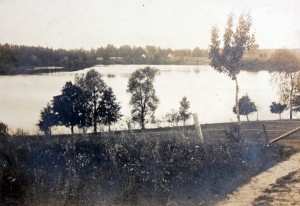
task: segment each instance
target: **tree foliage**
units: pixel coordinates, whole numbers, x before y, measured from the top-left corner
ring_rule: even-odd
[[[121,46],[118,48],[113,45],[109,44],[106,46],[95,49],[88,50],[78,49],[67,50],[63,49],[56,49],[39,47],[5,44],[0,44],[0,74],[40,73],[50,70],[44,69],[33,70],[34,67],[62,67],[66,70],[71,71],[91,67],[99,63],[104,64],[164,64],[185,63],[180,57],[208,57],[208,50],[196,48],[192,50],[188,49],[179,49],[173,50],[169,48],[164,49],[159,47],[154,46],[138,47],[126,45]],[[179,57],[170,61],[169,55],[175,57]],[[57,69],[58,72],[61,69]]]
[[[276,103],[278,102],[272,102],[272,104],[270,106],[270,112],[272,113],[279,114],[279,119],[281,119],[281,113],[283,113],[283,111],[287,109],[287,104],[281,104],[280,102]]]
[[[280,49],[281,50],[276,50],[272,55],[270,59],[271,65],[279,72],[272,75],[272,83],[277,86],[281,101],[286,104],[287,104],[290,110],[290,119],[292,119],[293,104],[292,100],[297,92],[298,88],[300,88],[300,72],[296,72],[300,70],[300,63],[297,57],[289,51]]]
[[[86,108],[90,111],[88,118],[88,120],[92,120],[91,121],[87,121],[87,126],[92,126],[93,124],[94,132],[95,134],[97,131],[97,123],[101,123],[101,120],[98,108],[103,97],[103,93],[107,87],[105,83],[102,79],[102,78],[101,74],[92,69],[93,70],[89,70],[86,74],[76,78],[75,83],[77,85],[84,91],[86,95],[85,100],[86,104]]]
[[[248,115],[254,113],[252,112],[256,112],[257,110],[255,103],[251,101],[251,100],[248,95],[246,95],[242,96],[239,100],[239,106],[240,110],[239,111],[240,115],[245,115],[247,117],[247,121],[249,121]],[[233,110],[233,111],[236,115],[236,108],[234,105]]]
[[[41,131],[45,133],[45,135],[51,135],[51,128],[59,123],[56,116],[53,111],[53,108],[51,104],[46,104],[48,105],[44,108],[43,109],[40,114],[40,119],[37,125]]]
[[[62,89],[61,94],[53,97],[52,104],[48,104],[41,113],[41,118],[38,124],[39,128],[47,134],[51,134],[51,127],[56,125],[70,127],[72,135],[74,132],[74,127],[84,128],[93,126],[95,132],[97,132],[97,124],[102,124],[110,126],[121,118],[120,109],[121,109],[120,105],[116,100],[116,98],[111,88],[107,87],[102,79],[100,74],[94,70],[89,70],[86,75],[75,78],[75,85],[71,82],[67,82]]]
[[[158,106],[159,100],[155,93],[154,85],[153,84],[156,76],[159,72],[156,68],[146,67],[145,68],[139,69],[132,73],[129,80],[127,87],[127,92],[131,94],[130,105],[132,105],[132,109],[131,112],[132,116],[132,120],[136,122],[140,125],[142,129],[145,129],[145,124],[149,121],[149,117],[153,119],[154,117],[154,113]]]
[[[215,69],[220,72],[225,74],[229,77],[236,82],[236,110],[239,111],[238,96],[239,89],[238,86],[237,76],[239,73],[242,65],[241,61],[243,57],[247,50],[249,50],[255,41],[254,35],[251,33],[250,29],[252,25],[252,19],[250,15],[242,14],[239,18],[236,28],[234,29],[233,23],[234,18],[233,14],[229,14],[227,21],[227,26],[224,33],[223,38],[223,47],[221,47],[221,41],[219,37],[219,30],[215,27],[212,28],[211,37],[211,42],[209,54],[210,61],[210,65]],[[237,112],[237,118],[240,125],[240,119],[239,112]]]
[[[110,128],[111,124],[118,121],[122,116],[120,112],[121,107],[119,101],[118,103],[116,97],[114,94],[111,88],[109,86],[108,88],[104,90],[102,100],[99,104],[97,111],[101,119],[101,121],[104,125],[108,125],[110,131]]]
[[[72,84],[72,82],[66,82],[65,86],[63,87],[61,95],[55,96],[53,98],[53,111],[57,117],[58,120],[60,125],[63,125],[67,127],[71,127],[71,132],[73,135],[74,131],[74,126],[79,125],[84,125],[84,123],[87,117],[86,115],[88,114],[87,109],[84,104],[85,100],[85,97],[84,92],[81,88],[77,86]]]
[[[252,24],[252,20],[250,14],[246,15],[242,14],[239,19],[239,20],[236,28],[234,32],[233,26],[233,22],[234,18],[233,14],[229,14],[227,21],[227,26],[224,33],[223,38],[223,48],[220,47],[221,42],[219,39],[219,32],[217,28],[213,26],[211,37],[211,42],[209,56],[211,60],[210,65],[218,71],[227,75],[232,79],[235,80],[241,68],[241,60],[247,50],[249,50],[253,44],[255,40],[254,35],[250,33],[250,29]]]
[[[180,117],[179,112],[173,109],[171,111],[167,113],[165,117],[167,122],[172,126],[178,126],[178,124],[180,121]]]
[[[178,123],[181,122],[183,123],[183,126],[186,126],[186,123],[190,118],[192,114],[192,113],[188,111],[190,107],[190,104],[186,97],[183,97],[179,103],[180,105],[179,110],[175,110],[173,109],[168,113],[167,113],[165,117],[167,122],[171,124],[171,126],[178,126]]]
[[[17,68],[21,67],[26,73],[30,67],[63,67],[67,70],[76,70],[81,69],[92,66],[96,64],[96,58],[95,54],[92,49],[89,51],[80,49],[70,50],[60,49],[56,49],[40,47],[11,45],[9,44],[0,44],[0,68],[5,68],[5,70],[1,70],[0,73],[5,74],[5,72],[15,72],[8,70],[12,68]],[[15,71],[18,72],[23,72],[21,71]]]
[[[190,108],[190,104],[186,97],[183,97],[181,101],[180,100],[179,116],[180,120],[182,121],[184,126],[186,125],[186,120],[187,122],[190,118],[192,114],[192,113],[188,111]]]
[[[278,49],[272,54],[269,61],[270,61],[272,68],[273,66],[276,70],[277,71],[287,73],[291,73],[296,72],[300,70],[300,62],[296,55],[290,51],[286,49]]]
[[[293,96],[292,100],[292,104],[293,106],[292,110],[296,112],[300,112],[300,94],[298,90],[297,93]],[[298,87],[297,90],[299,89]]]

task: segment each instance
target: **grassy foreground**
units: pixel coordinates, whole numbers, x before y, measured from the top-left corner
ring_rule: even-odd
[[[14,202],[19,205],[173,205],[211,205],[223,198],[235,188],[248,180],[254,175],[270,167],[289,156],[294,150],[277,144],[271,145],[260,142],[247,141],[244,137],[239,136],[233,129],[218,130],[219,134],[223,133],[223,138],[201,144],[192,130],[173,129],[159,135],[156,131],[140,132],[133,136],[125,132],[98,135],[56,136],[44,137],[32,137],[20,136],[9,139],[8,143],[10,147],[2,147],[2,159],[9,163],[2,174],[5,178],[0,184],[2,202]],[[205,129],[208,125],[203,126],[204,133],[212,130]]]

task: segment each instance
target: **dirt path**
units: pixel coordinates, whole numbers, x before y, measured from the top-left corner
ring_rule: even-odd
[[[229,195],[227,199],[223,201],[218,204],[220,206],[241,206],[254,205],[254,203],[258,203],[255,205],[276,205],[280,205],[280,199],[278,204],[276,204],[273,200],[271,196],[272,191],[270,190],[270,194],[266,195],[266,189],[272,188],[278,179],[292,174],[293,177],[296,178],[300,176],[300,174],[298,175],[296,174],[300,173],[300,151],[292,156],[287,160],[278,164],[266,171],[252,178],[249,183],[237,189],[233,194]],[[285,195],[295,195],[290,197],[280,197],[284,201],[284,205],[291,205],[290,203],[296,203],[295,204],[300,206],[299,182],[297,185],[293,184],[293,186],[291,186],[286,190],[287,194]],[[259,198],[266,199],[272,203],[263,204],[259,204]],[[274,194],[277,190],[273,190]],[[281,195],[282,195],[282,191],[279,191]],[[290,180],[289,183],[293,183]],[[286,201],[291,201],[289,203]]]

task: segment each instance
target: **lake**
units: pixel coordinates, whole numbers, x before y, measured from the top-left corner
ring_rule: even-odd
[[[161,120],[165,114],[173,109],[179,109],[179,101],[185,96],[190,102],[191,107],[190,111],[194,113],[198,113],[201,123],[212,123],[236,121],[236,117],[232,111],[235,101],[235,82],[224,74],[219,73],[207,65],[198,66],[176,65],[159,65],[154,67],[160,69],[160,75],[156,77],[155,85],[156,93],[160,100],[159,106],[156,112],[156,117]],[[37,124],[42,108],[51,100],[54,95],[58,95],[66,81],[74,81],[75,75],[86,73],[90,68],[74,72],[67,72],[33,75],[0,76],[0,120],[6,123],[11,129],[15,130],[21,128],[33,134],[37,131]],[[275,89],[270,84],[271,73],[264,71],[254,73],[242,71],[239,75],[240,96],[247,94],[255,103],[258,109],[258,114],[249,115],[250,120],[257,120],[257,115],[260,120],[278,119],[278,115],[270,113],[269,108],[272,101],[278,101],[279,98]],[[124,116],[122,123],[115,126],[116,129],[125,129],[125,119],[130,118],[130,110],[129,101],[130,97],[126,92],[127,85],[130,74],[138,68],[143,68],[143,65],[111,65],[107,66],[99,65],[92,68],[101,73],[106,84],[112,88],[116,96],[122,107],[121,111]],[[282,118],[287,118],[288,114],[284,113]],[[60,129],[55,132],[63,132],[66,130]],[[246,121],[246,116],[241,118]]]

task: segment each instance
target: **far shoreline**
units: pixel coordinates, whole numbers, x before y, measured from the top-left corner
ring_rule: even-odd
[[[210,66],[210,64],[121,64],[115,63],[117,64],[97,64],[81,68],[75,69],[70,69],[63,67],[48,66],[36,67],[11,67],[7,68],[3,67],[1,68],[0,66],[0,76],[4,76],[25,75],[36,75],[52,73],[69,72],[73,72],[78,71],[97,66],[107,66],[118,65],[122,66],[129,65],[138,65],[145,66],[145,65],[153,67],[158,66]],[[240,70],[242,71],[253,72],[267,71],[270,72],[278,72],[278,71],[274,69],[270,63],[266,61],[261,61],[256,59],[254,60],[247,60],[243,62],[243,65]]]

